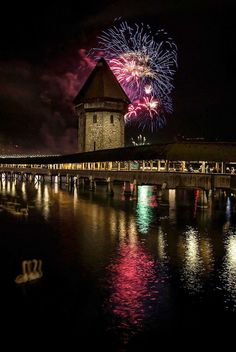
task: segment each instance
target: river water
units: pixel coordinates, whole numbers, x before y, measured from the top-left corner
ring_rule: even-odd
[[[0,183],[0,211],[1,289],[2,293],[1,306],[2,335],[9,345],[15,341],[31,351],[33,346],[52,346],[53,350],[65,344],[67,351],[88,351],[92,350],[113,351],[150,351],[172,347],[190,350],[194,348],[211,349],[221,344],[228,350],[227,346],[234,341],[236,310],[236,225],[235,198],[231,195],[221,194],[211,200],[208,209],[197,208],[197,192],[193,190],[169,190],[169,204],[164,204],[158,199],[155,186],[140,186],[136,197],[123,196],[123,185],[115,185],[113,198],[106,191],[106,185],[98,185],[93,193],[86,186],[79,189],[61,189],[58,185],[11,182],[2,179]],[[22,272],[22,260],[42,259],[42,277],[19,285],[14,281]]]

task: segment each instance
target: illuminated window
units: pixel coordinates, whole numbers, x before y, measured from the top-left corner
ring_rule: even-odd
[[[113,115],[110,115],[110,123],[114,123],[114,119]]]
[[[93,123],[97,123],[97,115],[95,115],[97,114],[93,115]]]

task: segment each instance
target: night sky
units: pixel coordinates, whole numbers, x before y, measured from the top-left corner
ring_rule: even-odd
[[[233,55],[235,42],[233,1],[193,0],[142,0],[115,0],[90,2],[82,5],[80,0],[77,5],[70,3],[47,5],[32,3],[31,7],[11,4],[1,9],[0,36],[0,151],[28,152],[69,153],[77,151],[77,121],[73,111],[73,100],[91,69],[91,64],[86,55],[87,51],[96,44],[96,38],[103,30],[112,26],[116,17],[121,17],[131,23],[140,22],[150,24],[153,31],[164,28],[174,40],[178,47],[178,70],[174,78],[175,89],[172,94],[174,111],[167,119],[166,127],[152,133],[148,129],[143,131],[133,127],[126,128],[126,137],[127,143],[141,133],[151,142],[161,142],[179,139],[183,136],[192,138],[201,137],[210,140],[235,140],[234,126],[236,128],[234,109],[233,75],[235,68],[235,59]]]

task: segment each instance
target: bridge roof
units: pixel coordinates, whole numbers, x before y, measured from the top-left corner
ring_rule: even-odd
[[[120,85],[118,81],[107,63],[103,57],[97,63],[95,67],[89,76],[85,83],[76,97],[75,96],[74,102],[76,105],[82,103],[89,102],[95,100],[116,100],[123,101],[129,105],[130,101],[128,97]]]
[[[64,156],[68,162],[76,162],[77,160],[81,160],[81,162],[92,161],[116,161],[139,160],[153,160],[158,159],[174,161],[182,160],[187,161],[222,161],[226,162],[232,161],[236,161],[236,143],[217,143],[212,142],[205,143],[193,142],[181,142],[179,143],[173,143],[150,145],[111,149],[104,150],[71,155],[72,156]]]
[[[177,143],[173,143],[150,145],[101,150],[90,152],[56,156],[30,157],[23,157],[19,158],[13,157],[0,157],[0,164],[8,164],[12,163],[25,164],[40,164],[63,163],[76,163],[85,162],[108,161],[148,160],[153,160],[157,159],[175,161],[211,161],[236,162],[236,142],[179,142]]]

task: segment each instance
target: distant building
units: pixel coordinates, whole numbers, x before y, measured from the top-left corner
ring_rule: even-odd
[[[128,97],[122,88],[106,62],[103,58],[100,59],[77,96],[74,100],[75,108],[78,118],[78,152],[84,152],[105,149],[124,147],[124,115],[130,102]]]

